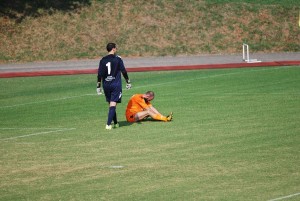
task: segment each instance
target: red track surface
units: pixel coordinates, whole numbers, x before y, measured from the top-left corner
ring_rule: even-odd
[[[196,65],[174,66],[165,66],[145,67],[141,67],[127,68],[128,73],[129,72],[135,72],[154,71],[158,71],[181,70],[186,70],[207,69],[230,68],[256,67],[260,67],[283,66],[288,66],[299,65],[300,67],[300,60],[296,60],[298,61],[278,61],[270,62],[248,63],[238,63],[216,64],[206,64]],[[97,69],[85,69],[83,70],[66,70],[44,71],[39,71],[17,72],[12,72],[0,73],[0,78],[26,77],[43,76],[69,75],[82,74],[95,74],[97,73]]]

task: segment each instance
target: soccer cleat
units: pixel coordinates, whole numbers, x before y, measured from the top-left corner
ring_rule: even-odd
[[[105,127],[106,130],[111,130],[112,129],[112,125],[106,125],[106,129]]]
[[[167,117],[167,121],[171,121],[173,117],[173,112],[171,112]]]
[[[113,128],[119,128],[119,123],[115,123],[117,124],[114,124]]]

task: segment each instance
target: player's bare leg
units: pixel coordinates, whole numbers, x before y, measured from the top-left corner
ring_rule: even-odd
[[[159,113],[157,113],[152,110],[144,110],[146,111],[138,112],[135,116],[135,120],[138,121],[142,120],[147,117],[149,116],[154,119],[156,120],[163,121],[171,121],[172,117],[172,114],[171,117],[167,116],[169,117],[164,116]]]
[[[163,115],[160,113],[159,113],[157,109],[152,106],[148,108],[150,109],[149,110],[157,115],[161,116],[165,116]],[[173,117],[173,113],[172,112],[167,116],[166,117],[166,121],[171,121]]]

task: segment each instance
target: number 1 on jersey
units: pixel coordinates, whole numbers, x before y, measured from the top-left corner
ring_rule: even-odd
[[[111,71],[111,62],[109,62],[106,64],[108,71],[108,75],[110,75]]]

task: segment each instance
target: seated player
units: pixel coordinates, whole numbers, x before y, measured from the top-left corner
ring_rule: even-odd
[[[131,97],[128,103],[126,110],[126,118],[128,122],[137,122],[142,120],[148,117],[151,117],[152,119],[166,122],[171,121],[173,116],[172,111],[169,116],[165,116],[161,114],[154,108],[150,102],[150,101],[154,99],[154,93],[153,91],[149,91],[144,94],[136,94]]]

